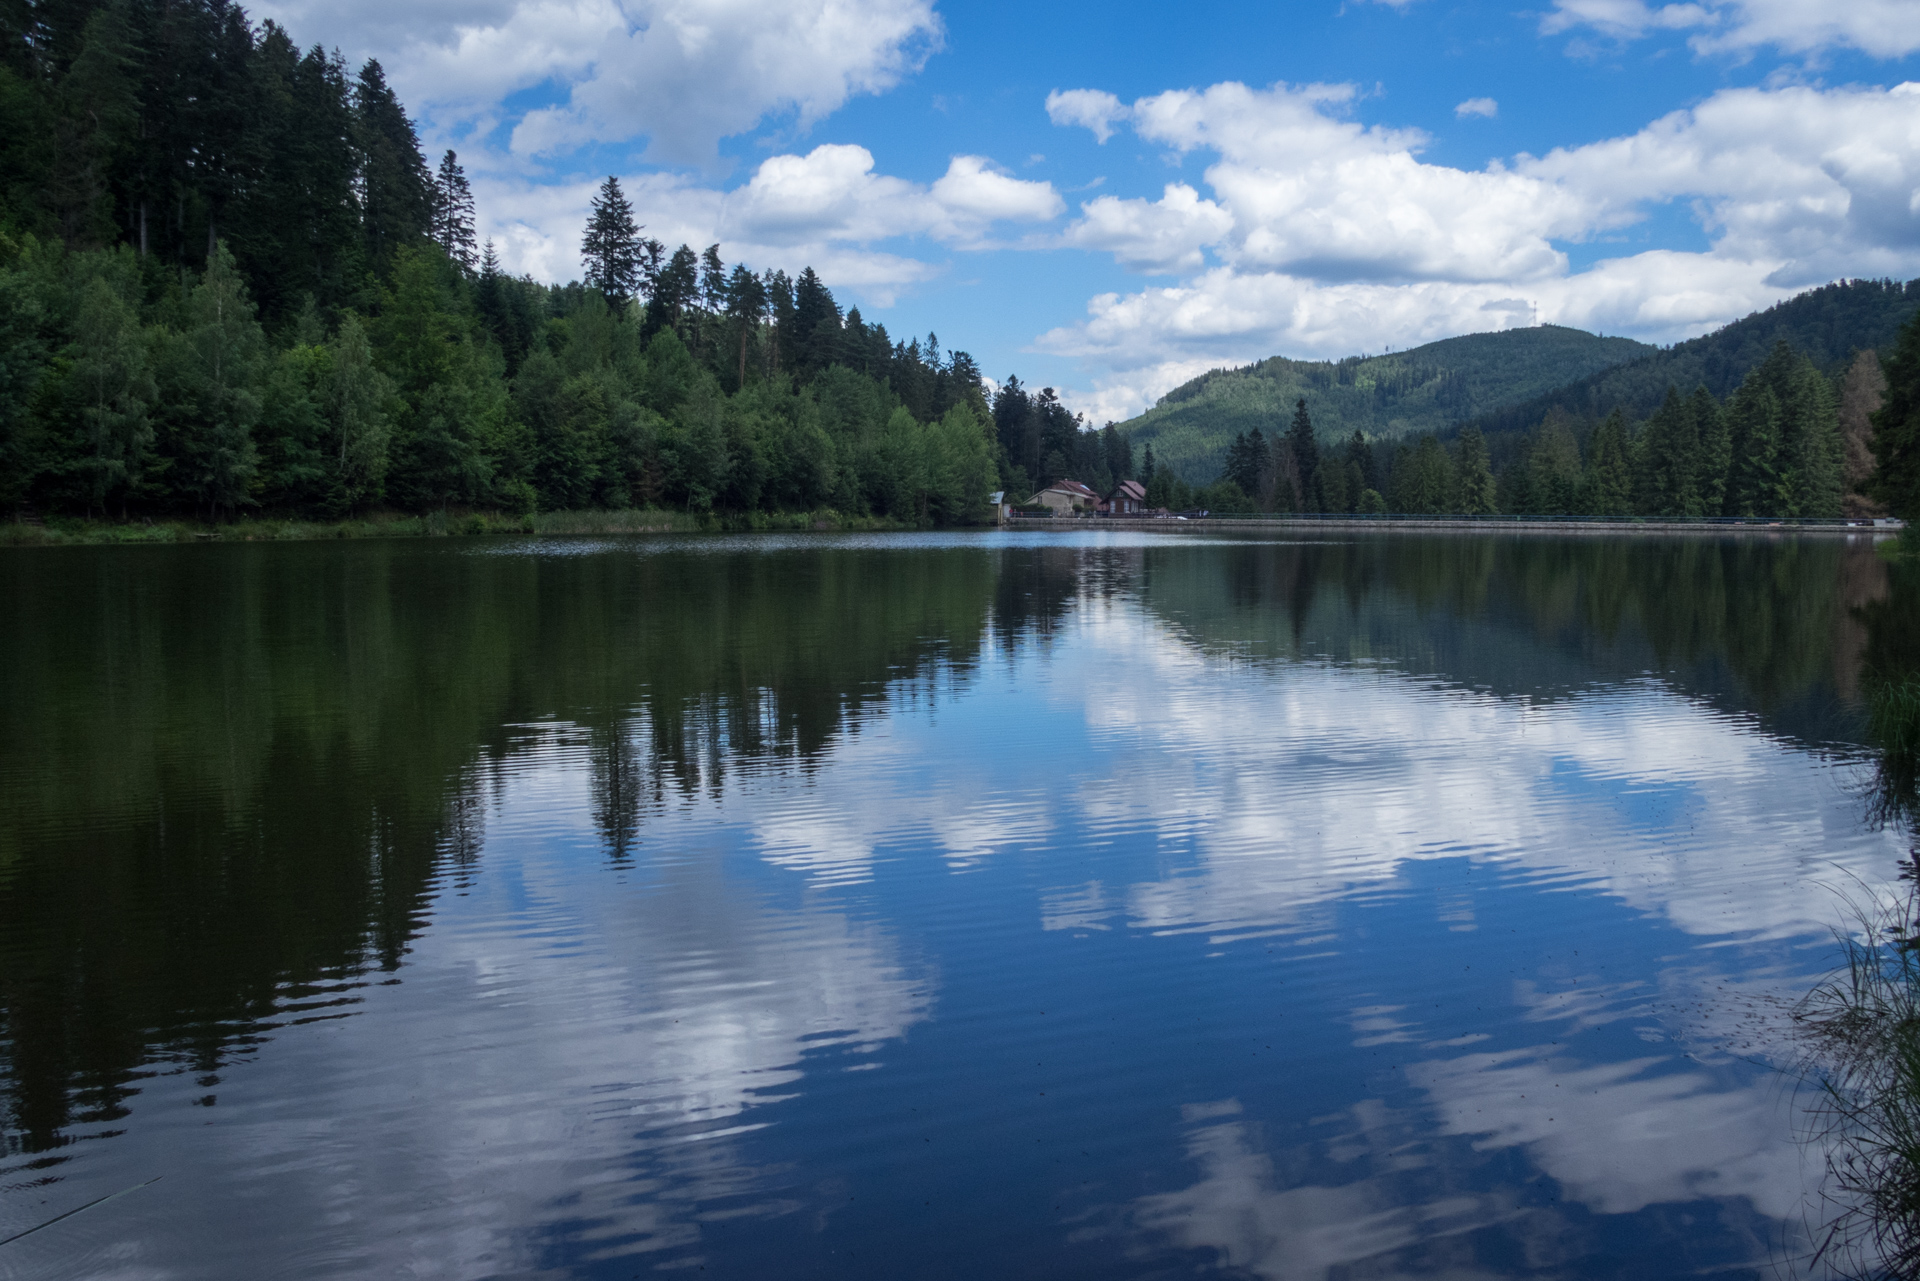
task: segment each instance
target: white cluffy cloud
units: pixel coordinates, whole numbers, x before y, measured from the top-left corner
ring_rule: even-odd
[[[1712,0],[1651,6],[1640,0],[1555,0],[1554,10],[1542,19],[1541,32],[1549,35],[1584,27],[1615,40],[1632,40],[1663,30],[1691,32],[1688,43],[1700,53],[1746,53],[1766,45],[1794,54],[1814,53],[1833,48],[1852,48],[1880,58],[1900,58],[1920,48],[1920,4],[1913,0],[1851,0],[1843,5],[1812,0]]]
[[[1626,136],[1467,170],[1422,161],[1426,134],[1346,119],[1357,94],[1351,85],[1222,85],[1153,95],[1129,104],[1094,90],[1057,91],[1047,99],[1051,117],[1109,139],[1119,127],[1180,154],[1213,153],[1204,177],[1211,194],[1176,182],[1158,200],[1105,196],[1083,204],[1065,242],[1110,253],[1130,270],[1183,276],[1175,286],[1093,297],[1086,321],[1042,335],[1040,348],[1106,368],[1097,390],[1077,398],[1096,418],[1125,416],[1200,369],[1272,355],[1333,356],[1542,321],[1674,342],[1835,277],[1920,273],[1920,84],[1826,90],[1803,87],[1728,90]],[[1622,242],[1651,207],[1686,200],[1711,240],[1708,251],[1622,253],[1573,271],[1567,246]],[[1469,100],[1459,114],[1492,113],[1490,100]]]
[[[1456,117],[1463,118],[1474,116],[1489,118],[1497,117],[1498,107],[1497,101],[1490,97],[1476,97],[1461,102],[1455,108]]]
[[[953,156],[944,175],[928,185],[874,172],[873,154],[858,145],[827,144],[804,154],[774,155],[761,163],[747,183],[729,192],[672,174],[653,172],[632,177],[623,184],[646,233],[669,244],[720,245],[725,259],[793,271],[810,264],[837,286],[851,287],[884,306],[899,289],[937,274],[936,265],[871,247],[894,238],[922,238],[961,250],[987,248],[995,224],[1047,221],[1064,211],[1064,202],[1049,183],[1014,179],[982,156]],[[484,179],[475,185],[489,224],[481,231],[498,239],[511,269],[562,280],[578,273],[578,238],[598,182],[542,186],[516,179]]]
[[[792,113],[802,128],[832,113],[854,95],[883,92],[917,69],[942,40],[943,27],[931,0],[794,0],[775,6],[748,0],[485,0],[398,5],[370,0],[268,0],[257,13],[346,46],[355,56],[378,55],[409,105],[442,124],[462,120],[487,128],[511,122],[512,151],[522,159],[570,151],[581,145],[647,138],[649,159],[677,163],[711,163],[719,139],[751,130],[770,114]],[[511,95],[544,86],[562,101],[533,108],[518,119],[503,105]]]

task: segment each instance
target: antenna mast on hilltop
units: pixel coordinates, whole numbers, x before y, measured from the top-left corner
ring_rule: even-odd
[[[1539,327],[1538,306],[1537,301],[1530,301],[1531,315],[1530,327]]]

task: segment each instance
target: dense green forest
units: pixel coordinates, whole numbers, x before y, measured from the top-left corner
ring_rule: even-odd
[[[1188,482],[1210,480],[1223,467],[1233,435],[1288,422],[1297,399],[1307,397],[1323,436],[1344,439],[1356,430],[1377,441],[1439,431],[1491,408],[1534,398],[1586,375],[1646,356],[1657,349],[1625,338],[1605,338],[1556,325],[1454,337],[1401,352],[1331,361],[1299,361],[1277,356],[1236,370],[1216,369],[1171,391],[1150,410],[1120,427],[1136,444],[1151,444],[1159,460]]]
[[[1358,430],[1329,432],[1321,405],[1341,406],[1338,394],[1308,392],[1296,398],[1288,422],[1247,391],[1250,379],[1217,377],[1186,403],[1204,407],[1183,420],[1189,443],[1237,418],[1231,412],[1210,418],[1205,407],[1237,396],[1248,417],[1263,419],[1224,440],[1215,483],[1197,488],[1162,454],[1164,438],[1146,430],[1151,414],[1124,426],[1146,438],[1151,502],[1231,512],[1593,515],[1619,518],[1832,517],[1920,511],[1920,480],[1906,476],[1919,464],[1905,438],[1920,427],[1920,283],[1853,281],[1822,287],[1709,335],[1594,375],[1494,414],[1409,437]],[[1492,351],[1511,336],[1476,335]]]
[[[1090,462],[1129,472],[1048,390],[1032,396],[1013,379],[991,408],[978,367],[932,335],[903,342],[841,307],[810,268],[794,278],[645,238],[614,178],[604,184],[582,241],[587,280],[556,287],[509,275],[474,237],[473,196],[454,152],[429,166],[413,125],[374,61],[357,69],[222,0],[119,0],[7,6],[0,19],[0,509],[29,516],[228,519],[244,513],[336,517],[382,509],[527,511],[652,505],[690,512],[833,511],[918,523],[980,520],[990,489],[1023,488],[1032,472]]]

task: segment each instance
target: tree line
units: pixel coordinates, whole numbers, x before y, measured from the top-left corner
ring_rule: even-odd
[[[810,267],[792,278],[646,238],[615,178],[601,186],[581,241],[585,280],[554,286],[504,272],[491,244],[476,244],[474,195],[453,150],[429,166],[415,127],[374,60],[357,69],[222,0],[115,0],[10,8],[0,18],[0,501],[8,510],[130,519],[191,514],[218,520],[245,513],[336,516],[387,508],[549,509],[656,505],[694,511],[833,510],[923,523],[978,520],[990,489],[1022,489],[1062,445],[1078,460],[1080,424],[1049,390],[1032,397],[1012,378],[992,403],[976,362],[930,335],[901,341],[840,304]]]
[[[1920,372],[1920,316],[1901,330],[1901,350],[1883,373],[1873,351],[1862,352],[1839,380],[1831,380],[1806,356],[1781,340],[1723,400],[1699,385],[1689,395],[1670,385],[1660,406],[1642,423],[1631,423],[1620,410],[1586,423],[1555,407],[1499,461],[1478,427],[1468,424],[1447,441],[1432,433],[1388,446],[1356,431],[1347,440],[1324,445],[1316,439],[1306,399],[1299,399],[1289,428],[1269,436],[1257,427],[1234,437],[1219,481],[1204,489],[1185,488],[1170,474],[1154,481],[1174,505],[1201,505],[1223,512],[1584,515],[1615,518],[1834,517],[1891,500],[1897,512],[1908,507],[1890,461],[1910,417],[1899,394],[1885,398],[1890,375],[1897,388]]]

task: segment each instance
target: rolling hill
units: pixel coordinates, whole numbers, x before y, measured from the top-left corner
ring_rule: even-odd
[[[1299,361],[1277,356],[1240,369],[1212,371],[1166,394],[1151,410],[1120,426],[1138,444],[1151,444],[1158,458],[1193,483],[1215,479],[1233,436],[1257,426],[1266,434],[1286,429],[1297,399],[1305,396],[1321,439],[1343,437],[1358,429],[1377,439],[1436,432],[1495,409],[1537,398],[1576,379],[1655,354],[1660,349],[1625,338],[1606,338],[1557,325],[1449,338],[1402,352],[1336,361]]]
[[[1839,282],[1810,290],[1701,337],[1651,352],[1639,359],[1574,378],[1548,392],[1487,409],[1457,424],[1479,426],[1498,453],[1505,440],[1525,433],[1556,409],[1582,420],[1596,421],[1620,407],[1630,420],[1643,420],[1657,409],[1670,383],[1685,393],[1702,384],[1717,397],[1726,397],[1781,339],[1803,352],[1831,376],[1841,372],[1856,352],[1872,347],[1888,355],[1898,330],[1920,305],[1920,281],[1855,280]]]
[[[1920,306],[1920,281],[1853,280],[1818,287],[1695,339],[1664,348],[1553,325],[1465,336],[1381,356],[1318,363],[1275,357],[1241,369],[1212,371],[1168,393],[1151,410],[1119,426],[1192,483],[1216,478],[1233,435],[1256,426],[1269,433],[1286,428],[1296,399],[1305,396],[1321,440],[1343,437],[1357,428],[1374,438],[1388,440],[1431,432],[1447,437],[1469,424],[1482,428],[1497,459],[1555,408],[1590,423],[1621,407],[1632,420],[1643,419],[1657,408],[1670,382],[1685,391],[1702,384],[1722,398],[1783,338],[1833,375],[1858,351],[1872,346],[1886,354],[1899,328]]]

